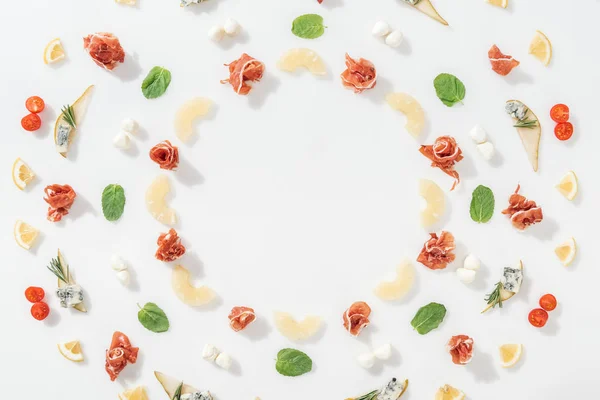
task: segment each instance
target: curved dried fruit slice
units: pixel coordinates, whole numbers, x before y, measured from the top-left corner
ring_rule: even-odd
[[[376,295],[383,300],[388,300],[388,301],[401,299],[403,297],[409,292],[413,285],[415,277],[415,268],[408,260],[404,260],[397,268],[397,274],[395,280],[390,282],[382,282],[376,287],[375,292]]]
[[[466,397],[464,393],[458,389],[446,384],[437,391],[435,398],[435,400],[464,400]]]
[[[299,322],[294,319],[291,314],[284,312],[274,312],[275,325],[281,334],[291,340],[299,341],[308,339],[318,332],[321,326],[322,322],[321,318],[316,316],[306,316],[303,320]]]
[[[160,175],[153,181],[147,190],[145,198],[147,209],[154,218],[160,222],[167,225],[174,225],[177,221],[176,211],[169,207],[166,201],[166,197],[170,190],[170,186],[168,178],[164,175]]]
[[[54,129],[54,138],[56,149],[62,157],[66,158],[71,144],[76,134],[77,128],[82,121],[85,114],[92,90],[95,85],[90,85],[84,92],[71,106],[73,121],[76,127],[72,127],[65,118],[65,114],[61,112],[56,121]]]
[[[325,75],[327,71],[324,63],[322,59],[315,51],[305,48],[296,48],[288,50],[286,53],[285,52],[279,60],[277,65],[279,69],[289,72],[293,72],[297,69],[303,67],[308,69],[313,75]]]
[[[404,114],[407,118],[407,122],[404,128],[414,137],[419,136],[423,129],[425,119],[423,110],[419,102],[413,97],[405,93],[391,93],[386,96],[386,101],[390,107]]]
[[[521,139],[524,148],[534,171],[537,172],[538,166],[539,146],[542,132],[539,120],[535,114],[525,104],[518,100],[508,100],[506,108],[511,106],[523,109],[526,113],[521,118],[517,118],[513,115],[511,115],[516,126],[515,127]],[[525,122],[525,126],[517,126],[519,125],[523,125]]]
[[[162,386],[165,391],[168,395],[169,399],[173,399],[178,388],[182,383],[183,381],[167,375],[157,371],[153,371],[156,378]],[[184,383],[181,391],[181,395],[187,394],[191,394],[199,391],[199,390],[191,386]]]
[[[211,288],[204,286],[196,287],[191,285],[189,271],[182,266],[179,265],[173,268],[172,277],[172,288],[179,299],[186,304],[195,307],[207,304],[215,298],[216,294]]]
[[[13,164],[12,171],[13,182],[20,190],[24,190],[27,185],[34,179],[35,175],[33,172],[25,162],[18,157]]]
[[[29,250],[33,245],[39,234],[39,230],[24,222],[20,220],[17,220],[14,227],[14,234],[15,240],[19,246],[27,250]]]
[[[421,12],[425,14],[431,18],[445,25],[449,24],[442,18],[429,0],[417,0],[419,1],[411,0],[405,0],[403,1],[412,6]]]
[[[211,100],[207,98],[197,97],[185,102],[178,110],[175,117],[175,132],[177,137],[184,142],[188,141],[194,132],[194,124],[196,119],[206,116],[210,111],[212,104],[213,104]]]
[[[420,179],[419,184],[419,195],[425,199],[426,203],[426,207],[421,212],[421,225],[424,227],[429,227],[438,221],[445,211],[445,195],[441,188],[433,181],[425,179]]]

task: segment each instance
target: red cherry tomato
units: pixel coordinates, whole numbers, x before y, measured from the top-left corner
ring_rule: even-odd
[[[43,320],[49,315],[50,311],[50,309],[48,305],[44,302],[37,302],[31,306],[31,315],[37,320]]]
[[[546,310],[539,308],[532,310],[529,314],[528,318],[530,323],[535,327],[541,328],[545,325],[549,317],[549,316]]]
[[[573,125],[569,122],[562,122],[557,124],[554,130],[555,134],[555,135],[559,140],[564,141],[568,140],[572,135],[574,130]]]
[[[567,105],[561,104],[557,104],[552,107],[550,111],[550,115],[553,121],[558,122],[556,123],[567,122],[569,119],[569,108]]]
[[[557,301],[554,295],[550,294],[545,294],[540,298],[539,303],[542,308],[547,311],[551,311],[555,309],[557,305]]]
[[[45,107],[45,103],[43,99],[37,96],[32,96],[27,99],[25,104],[28,111],[35,114],[39,113],[43,111]]]
[[[28,131],[34,131],[38,130],[41,126],[41,119],[37,114],[31,113],[23,118],[21,121],[22,128]]]
[[[39,287],[28,287],[25,292],[25,296],[29,302],[34,303],[40,302],[45,297],[45,293],[43,289]]]

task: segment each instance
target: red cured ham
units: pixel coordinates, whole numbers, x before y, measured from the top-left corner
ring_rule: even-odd
[[[124,62],[125,53],[120,43],[118,38],[111,33],[101,32],[91,34],[84,38],[84,48],[96,64],[110,71],[114,69],[118,64]]]
[[[362,58],[355,60],[346,53],[346,59],[345,63],[347,68],[340,74],[344,87],[353,89],[355,93],[361,93],[365,90],[374,88],[376,86],[377,74],[374,64],[368,60]]]
[[[247,95],[253,87],[247,84],[247,82],[259,82],[263,75],[265,68],[264,64],[245,53],[243,53],[239,59],[225,65],[229,67],[230,78],[219,81],[223,84],[226,83],[230,83],[236,93],[242,95]]]
[[[514,227],[519,230],[524,230],[529,226],[542,221],[543,219],[543,213],[541,207],[537,206],[536,202],[528,199],[518,193],[520,189],[520,185],[518,185],[514,193],[510,196],[508,208],[502,211],[502,213],[509,216]]]
[[[354,303],[344,312],[343,317],[343,324],[345,329],[353,336],[358,336],[362,330],[364,328],[369,325],[370,322],[368,318],[371,312],[371,309],[366,302],[359,301]]]
[[[492,66],[492,70],[498,74],[504,76],[508,75],[512,70],[520,64],[520,62],[514,59],[512,56],[503,54],[497,46],[494,44],[488,52],[488,57]]]
[[[159,143],[152,148],[149,153],[151,160],[155,162],[159,165],[161,169],[169,170],[173,170],[177,169],[179,162],[179,157],[178,148],[172,145],[168,139]]]
[[[124,334],[122,332],[116,331],[113,335],[111,344],[109,350],[106,351],[106,358],[105,369],[112,381],[114,381],[122,371],[128,363],[135,363],[138,356],[139,348],[132,346],[128,337]]]
[[[421,263],[425,266],[433,270],[442,269],[446,268],[448,264],[455,260],[455,255],[453,251],[455,248],[454,237],[450,232],[442,231],[439,237],[434,233],[430,233],[430,240],[426,241],[417,259],[417,261]]]
[[[433,145],[422,145],[419,150],[422,154],[432,161],[431,166],[439,168],[445,173],[455,179],[455,181],[451,189],[452,191],[460,181],[460,179],[458,172],[454,170],[454,165],[463,159],[462,151],[457,144],[454,138],[450,136],[442,136],[437,138]]]
[[[57,222],[61,220],[63,216],[67,215],[76,197],[76,193],[70,185],[64,185],[54,184],[47,186],[44,190],[45,195],[44,199],[49,205],[47,219],[52,222]]]
[[[473,354],[473,349],[474,343],[473,339],[466,335],[458,335],[452,337],[449,341],[446,346],[447,351],[449,352],[452,358],[452,363],[459,365],[464,365],[470,362],[472,358]]]
[[[162,233],[157,240],[158,248],[155,254],[155,258],[161,261],[170,262],[176,260],[185,254],[186,249],[181,243],[181,239],[175,230],[171,228],[168,233]]]
[[[233,307],[228,317],[230,321],[230,327],[236,332],[240,331],[244,329],[257,318],[253,308],[242,306],[237,307]]]

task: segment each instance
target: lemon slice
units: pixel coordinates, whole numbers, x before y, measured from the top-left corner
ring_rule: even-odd
[[[556,186],[560,193],[564,196],[571,201],[575,198],[578,192],[578,182],[576,174],[573,171],[569,171],[561,180]]]
[[[70,341],[72,342],[59,343],[58,346],[59,352],[67,359],[74,362],[82,362],[84,359],[79,341]]]
[[[183,104],[178,110],[175,117],[175,132],[177,137],[184,142],[188,141],[194,132],[194,123],[196,119],[206,116],[209,113],[212,106],[212,101],[206,98],[198,97],[190,100]]]
[[[503,8],[507,8],[508,4],[508,0],[487,0],[488,3],[495,6]]]
[[[121,4],[132,6],[136,5],[136,1],[138,0],[115,0],[116,3]]]
[[[575,257],[577,252],[577,248],[575,240],[571,236],[571,238],[556,247],[554,251],[557,256],[561,262],[565,266],[569,266]]]
[[[289,50],[281,56],[277,64],[278,68],[287,72],[293,72],[297,69],[303,67],[309,70],[313,75],[325,75],[327,71],[325,64],[320,56],[315,51],[305,48],[295,48]]]
[[[529,52],[546,66],[550,63],[552,56],[552,46],[550,41],[545,34],[538,30],[535,35],[530,44],[529,48]]]
[[[28,165],[18,157],[13,164],[12,171],[13,182],[20,190],[24,190],[27,185],[34,179],[35,175]]]
[[[443,190],[433,181],[425,179],[421,179],[419,182],[419,194],[426,202],[426,207],[421,212],[421,225],[424,227],[429,227],[438,221],[445,212],[445,198]]]
[[[514,366],[518,362],[521,357],[523,346],[520,344],[505,344],[501,346],[500,345],[499,350],[500,358],[502,367],[507,368]]]
[[[65,58],[65,53],[59,38],[56,38],[49,42],[46,46],[44,50],[44,55],[43,59],[45,64],[51,64],[59,61]]]
[[[123,392],[124,393],[119,394],[119,400],[148,400],[148,397],[145,390],[143,386],[139,386],[132,389],[128,389]]]
[[[177,265],[173,270],[172,275],[172,289],[180,300],[184,303],[191,306],[196,307],[210,303],[216,296],[215,292],[210,288],[205,286],[195,287],[190,282],[190,274],[188,270],[181,265]]]
[[[174,225],[177,221],[177,216],[175,211],[167,205],[166,197],[170,190],[170,184],[166,175],[160,175],[155,179],[147,189],[145,199],[147,208],[151,215],[158,221],[167,225]]]
[[[464,393],[458,389],[446,384],[437,391],[435,398],[435,400],[464,400],[466,397]]]
[[[35,228],[20,220],[17,220],[14,227],[14,234],[15,240],[19,246],[27,250],[29,250],[33,245],[39,234],[39,230]]]
[[[419,102],[410,95],[403,93],[391,93],[386,96],[386,101],[390,107],[405,114],[407,121],[405,128],[413,137],[417,137],[423,130],[425,118],[424,116],[424,112]]]
[[[400,299],[409,292],[413,285],[415,277],[415,270],[413,264],[406,260],[404,260],[397,268],[397,274],[395,280],[390,282],[382,282],[376,287],[375,292],[376,295],[383,300],[391,301]]]
[[[299,322],[294,319],[291,314],[284,312],[274,312],[275,325],[281,334],[291,340],[298,341],[308,339],[317,333],[321,327],[322,321],[320,317],[314,316],[308,316]]]

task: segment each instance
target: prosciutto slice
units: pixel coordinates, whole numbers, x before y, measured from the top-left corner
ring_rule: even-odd
[[[57,222],[61,220],[63,216],[67,215],[76,197],[76,193],[70,185],[64,185],[55,184],[47,186],[44,190],[45,195],[44,199],[49,205],[47,213],[47,219],[52,222]]]
[[[113,335],[110,347],[106,352],[106,358],[105,369],[112,381],[114,381],[122,371],[128,363],[135,363],[138,356],[139,348],[132,346],[128,337],[124,334],[122,332],[116,331]]]
[[[422,145],[419,150],[424,156],[431,160],[431,166],[439,168],[445,173],[455,179],[451,190],[455,189],[456,185],[460,182],[460,178],[458,172],[454,170],[454,165],[463,159],[462,151],[457,144],[455,139],[450,136],[442,136],[437,138],[433,145]]]
[[[538,206],[535,201],[529,200],[525,197],[517,193],[520,191],[520,185],[518,185],[514,193],[509,197],[509,205],[502,213],[509,216],[514,227],[519,230],[523,231],[529,226],[542,221],[543,219],[543,213],[541,207]]]
[[[473,349],[474,343],[473,339],[466,335],[457,335],[452,337],[449,341],[446,346],[447,351],[449,352],[452,358],[452,363],[459,365],[464,365],[470,362],[472,358],[473,354]]]
[[[447,268],[447,265],[455,260],[455,255],[453,252],[455,248],[454,236],[449,232],[443,230],[438,238],[437,233],[430,233],[430,239],[426,241],[417,259],[417,261],[421,263],[428,268],[435,270]]]
[[[233,307],[228,317],[230,321],[230,327],[236,332],[240,331],[244,329],[257,318],[253,308],[242,306]]]
[[[371,312],[371,309],[366,302],[359,301],[354,303],[344,312],[343,317],[343,325],[346,330],[353,336],[358,336],[363,329],[368,326],[370,322],[368,318]]]
[[[252,87],[246,82],[259,82],[263,75],[265,68],[264,64],[245,53],[243,53],[239,59],[225,65],[229,67],[230,78],[219,81],[223,84],[226,83],[230,83],[236,93],[240,95],[246,95],[251,91]]]
[[[492,66],[492,70],[498,74],[504,76],[508,75],[512,70],[520,64],[520,62],[514,59],[512,56],[503,54],[497,46],[494,44],[488,52],[488,57]]]
[[[112,71],[119,63],[124,63],[125,53],[120,43],[118,38],[111,33],[99,32],[87,36],[83,39],[85,51],[89,54],[93,61],[99,66],[107,70]]]
[[[181,239],[175,230],[171,228],[167,233],[161,233],[157,241],[158,248],[155,254],[155,258],[161,261],[168,262],[174,261],[176,260],[185,254],[186,248],[181,243]]]
[[[161,169],[169,170],[173,170],[177,169],[179,162],[179,154],[177,146],[173,146],[169,140],[166,140],[159,143],[152,148],[149,153],[151,160],[155,162],[159,165]]]
[[[376,86],[377,74],[374,64],[368,60],[361,58],[357,60],[353,59],[346,53],[345,57],[346,59],[345,63],[347,68],[340,74],[343,85],[348,88],[353,89],[354,93],[361,93],[366,90],[374,88]]]

